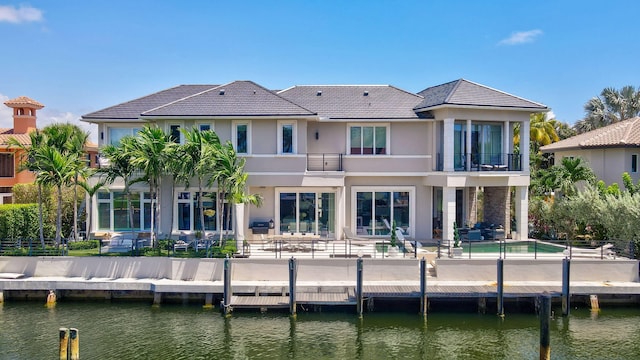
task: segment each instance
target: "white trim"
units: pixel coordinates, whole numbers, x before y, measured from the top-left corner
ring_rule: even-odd
[[[415,234],[416,224],[415,220],[416,214],[416,186],[364,186],[359,185],[355,186],[351,186],[350,190],[351,196],[351,222],[350,226],[353,232],[357,232],[357,193],[360,192],[409,192],[409,225],[410,231],[409,235]],[[370,237],[376,237],[385,236],[387,235],[370,235]],[[389,219],[391,225],[393,219]]]
[[[315,200],[315,218],[316,228],[319,223],[318,218],[319,213],[318,208],[319,204],[317,200],[318,194],[326,193],[330,193],[334,194],[334,220],[335,229],[333,229],[336,239],[341,231],[338,227],[339,223],[339,203],[338,201],[340,188],[332,187],[280,187],[276,186],[274,189],[274,229],[276,234],[279,234],[281,226],[280,221],[281,214],[280,213],[280,194],[285,193],[296,193],[296,223],[298,226],[300,221],[299,216],[299,193],[314,193],[316,197]],[[319,234],[319,228],[317,233],[316,229],[312,229],[314,233]]]
[[[354,155],[347,154],[342,156],[344,160],[344,158],[357,159],[363,159],[368,158],[379,159],[383,158],[400,159],[406,158],[409,159],[413,158],[418,159],[427,159],[432,158],[432,155],[423,154],[417,155],[385,155],[387,154],[375,155],[367,154],[363,155],[353,154]]]
[[[171,127],[174,126],[178,126],[179,137],[179,141],[177,142],[181,145],[184,144],[185,138],[183,133],[182,135],[182,130],[185,129],[184,125],[184,121],[177,121],[173,120],[168,122],[165,125],[165,133],[169,136],[171,136]]]
[[[293,155],[297,154],[297,120],[277,120],[277,153],[280,155]],[[292,151],[287,153],[283,153],[283,130],[286,125],[292,125]]]
[[[195,124],[195,126],[198,130],[203,131],[201,128],[202,125],[209,125],[210,129],[209,130],[215,131],[215,122],[213,121],[196,121]]]
[[[251,120],[233,120],[232,123],[232,137],[231,135],[233,147],[236,151],[239,156],[243,155],[247,155],[251,154],[252,147],[251,145],[252,141],[251,130]],[[247,127],[246,142],[247,140],[247,151],[242,153],[237,151],[237,127],[240,125],[246,125]]]

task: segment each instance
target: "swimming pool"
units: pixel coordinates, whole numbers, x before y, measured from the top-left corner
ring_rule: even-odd
[[[462,245],[464,253],[484,253],[497,253],[501,252],[500,247],[502,245],[502,252],[511,253],[562,253],[565,248],[564,246],[547,243],[532,241],[510,241],[501,244],[498,242],[483,243],[471,242],[463,242]]]

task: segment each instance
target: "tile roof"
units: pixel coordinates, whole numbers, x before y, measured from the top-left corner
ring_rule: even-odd
[[[315,112],[320,116],[337,119],[373,119],[396,118],[418,118],[413,108],[423,100],[421,96],[387,85],[299,85],[280,91],[279,95]]]
[[[20,97],[6,101],[3,103],[9,107],[16,107],[23,106],[32,107],[37,109],[41,109],[45,106],[37,101],[25,96],[20,96]]]
[[[182,85],[164,90],[110,107],[81,116],[84,120],[101,119],[139,119],[140,115],[144,112],[172,102],[216,87],[218,85]]]
[[[8,142],[10,138],[15,138],[20,144],[25,145],[31,145],[31,140],[29,134],[22,134],[2,133],[4,134],[0,134],[0,146],[8,146]]]
[[[234,81],[173,102],[158,107],[143,113],[143,116],[307,116],[315,114],[303,107],[251,81]]]
[[[428,110],[439,105],[457,105],[470,106],[491,107],[522,108],[543,111],[548,109],[545,105],[528,100],[476,83],[463,79],[459,79],[454,81],[428,88],[418,93],[420,95],[424,97],[423,101],[415,107],[416,111]]]
[[[619,122],[581,134],[550,144],[542,147],[541,150],[545,152],[552,152],[560,150],[580,149],[587,148],[614,147],[640,147],[640,117],[636,117]]]

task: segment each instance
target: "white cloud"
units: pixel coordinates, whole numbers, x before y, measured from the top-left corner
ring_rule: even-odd
[[[37,22],[43,20],[43,14],[41,10],[33,7],[21,5],[18,9],[14,6],[8,6],[0,6],[0,22],[8,22],[16,24],[26,22]]]
[[[2,94],[0,94],[0,128],[13,128],[13,116],[12,118],[13,113],[11,108],[7,107],[4,103],[5,101],[9,100],[9,97]]]
[[[97,144],[98,141],[97,136],[97,129],[96,125],[91,124],[79,121],[80,116],[71,112],[45,108],[39,112],[38,111],[37,126],[41,129],[48,125],[56,123],[69,123],[77,125],[83,130],[89,132],[89,140]]]
[[[514,33],[509,37],[502,40],[497,44],[501,45],[517,45],[532,42],[539,36],[543,34],[543,30],[535,29],[534,30],[524,31]]]

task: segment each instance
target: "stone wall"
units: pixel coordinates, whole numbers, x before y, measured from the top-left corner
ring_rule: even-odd
[[[510,234],[510,194],[509,187],[484,187],[484,199],[483,203],[484,221],[498,225],[502,225],[505,230],[505,234]]]

